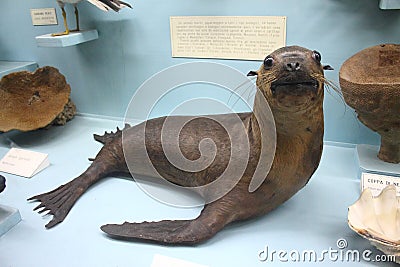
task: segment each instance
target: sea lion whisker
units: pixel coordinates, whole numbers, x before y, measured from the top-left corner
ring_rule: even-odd
[[[233,104],[232,107],[234,107],[239,101],[239,100],[243,99],[241,100],[245,99],[245,102],[248,104],[250,100],[249,94],[250,95],[252,91],[256,91],[251,89],[254,88],[254,84],[253,83],[247,87],[236,100]],[[249,91],[248,96],[246,99],[244,96]]]
[[[336,100],[338,95],[344,107],[343,117],[346,113],[348,108],[348,107],[345,102],[344,97],[346,96],[346,92],[343,92],[338,85],[334,82],[324,77],[320,77],[323,79],[325,88],[326,88],[328,93]],[[360,128],[363,124],[357,119],[357,117],[355,113],[351,113],[355,120],[359,126]],[[336,95],[332,93],[330,89],[331,89],[336,92]]]
[[[238,100],[245,98],[243,97],[246,92],[254,86],[254,85],[253,81],[249,78],[249,79],[238,86],[232,91],[228,99],[228,104],[231,100],[233,95],[234,95],[238,96],[235,102],[233,103],[232,108],[240,101]],[[238,94],[239,89],[246,85],[247,84],[249,84],[244,90],[242,93]],[[246,100],[249,101],[249,99]]]
[[[336,97],[339,97],[340,102],[344,105],[344,111],[343,116],[347,111],[347,106],[345,103],[343,93],[339,87],[335,82],[328,79],[322,75],[320,74],[313,74],[314,78],[321,82],[323,82],[324,86],[324,87],[328,93],[330,95],[335,99],[337,100],[338,98]],[[333,94],[332,91],[333,90],[336,94]]]
[[[325,88],[326,88],[328,93],[334,98],[336,99],[336,97],[332,92],[331,90],[333,90],[339,97],[342,103],[344,103],[343,93],[335,82],[328,79],[322,75],[320,74],[313,74],[312,77],[318,81],[323,83]]]

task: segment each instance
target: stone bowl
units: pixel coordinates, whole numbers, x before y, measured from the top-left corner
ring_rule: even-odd
[[[350,106],[355,109],[361,122],[381,136],[381,144],[378,158],[386,162],[395,163],[400,163],[400,45],[394,44],[382,44],[365,49],[352,56],[344,62],[340,70],[339,75],[340,84],[345,102]]]

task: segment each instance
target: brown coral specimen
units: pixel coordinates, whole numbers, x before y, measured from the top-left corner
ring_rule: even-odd
[[[76,113],[76,107],[74,103],[73,103],[71,99],[69,99],[67,103],[64,107],[63,111],[55,118],[51,124],[52,125],[65,125],[66,123],[67,122],[73,118]]]
[[[359,120],[371,129],[381,135],[381,145],[378,157],[385,162],[400,163],[400,57],[400,45],[394,44],[382,44],[365,49],[356,54],[344,62],[340,71],[340,83],[346,103],[357,111]]]
[[[14,129],[24,131],[29,131],[45,127],[51,124],[65,124],[66,121],[71,119],[75,113],[75,106],[69,99],[71,90],[64,76],[54,67],[47,66],[39,69],[32,73],[26,71],[16,72],[10,74],[3,77],[0,82],[0,131],[6,132]]]

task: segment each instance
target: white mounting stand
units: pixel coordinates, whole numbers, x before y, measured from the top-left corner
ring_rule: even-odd
[[[83,43],[97,39],[98,39],[98,34],[97,30],[84,30],[86,31],[73,32],[69,32],[71,33],[67,35],[55,36],[51,36],[51,34],[47,34],[35,37],[38,46],[43,47],[64,47],[71,46]]]
[[[391,176],[396,176],[400,178],[400,164],[387,163],[379,159],[377,156],[379,150],[379,146],[366,145],[362,144],[357,146],[357,151],[358,161],[360,169],[360,173],[365,172],[369,173],[373,173]]]
[[[21,217],[19,212],[18,209],[13,208],[6,206],[0,205],[0,236],[4,235],[7,232],[21,221]]]

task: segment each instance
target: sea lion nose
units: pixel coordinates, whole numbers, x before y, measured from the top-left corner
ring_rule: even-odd
[[[296,71],[300,69],[300,63],[298,62],[290,62],[286,64],[286,69],[291,72]]]

